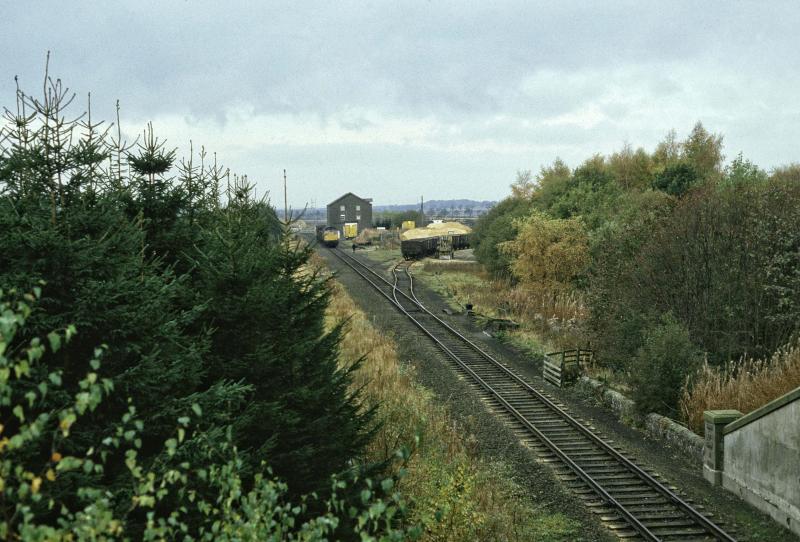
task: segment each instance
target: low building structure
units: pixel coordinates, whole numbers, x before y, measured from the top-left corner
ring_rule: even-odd
[[[349,224],[356,223],[358,232],[360,232],[372,226],[372,198],[362,198],[350,192],[348,192],[327,205],[327,224],[340,230],[344,237],[344,225]]]

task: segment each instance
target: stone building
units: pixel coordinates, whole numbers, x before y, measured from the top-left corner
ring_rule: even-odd
[[[348,192],[327,205],[327,224],[337,228],[344,234],[344,223],[357,223],[359,232],[372,226],[372,198],[361,198],[350,192]]]

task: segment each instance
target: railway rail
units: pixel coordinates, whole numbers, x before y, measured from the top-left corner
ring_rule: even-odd
[[[375,288],[404,314],[454,362],[455,367],[475,385],[483,398],[510,423],[518,437],[534,449],[542,460],[553,464],[557,474],[620,539],[701,541],[717,540],[731,542],[736,540],[707,514],[646,468],[640,467],[590,427],[570,415],[564,407],[531,385],[507,366],[498,361],[429,310],[418,300],[414,291],[413,276],[409,271],[410,262],[402,262],[393,267],[393,281],[388,280],[358,259],[339,250],[331,250],[333,254]]]

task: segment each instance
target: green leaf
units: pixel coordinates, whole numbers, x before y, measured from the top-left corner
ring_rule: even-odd
[[[47,335],[48,340],[50,344],[51,351],[54,353],[58,352],[61,346],[61,336],[56,332],[52,332]]]
[[[199,417],[203,416],[202,415],[202,410],[200,406],[196,403],[193,403],[191,409],[192,407],[193,412]]]

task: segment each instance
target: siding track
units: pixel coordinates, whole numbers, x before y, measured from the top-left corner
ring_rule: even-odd
[[[735,539],[687,499],[646,469],[637,465],[584,423],[572,417],[565,409],[546,394],[536,389],[509,368],[495,359],[426,308],[416,297],[413,286],[413,276],[409,271],[410,262],[401,262],[393,268],[393,282],[389,281],[358,259],[334,248],[332,253],[376,289],[403,313],[452,360],[457,371],[476,387],[483,400],[511,426],[519,438],[537,452],[541,461],[551,463],[557,474],[572,490],[619,538],[628,540],[735,541]]]

